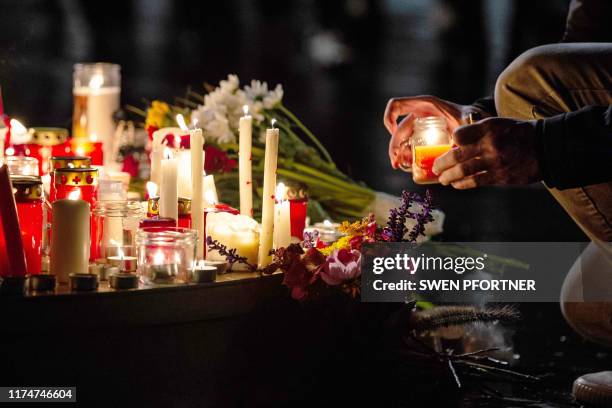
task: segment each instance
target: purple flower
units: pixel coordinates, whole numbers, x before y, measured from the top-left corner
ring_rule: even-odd
[[[334,250],[328,257],[321,271],[321,277],[329,286],[335,286],[353,280],[361,275],[361,253],[356,250],[339,249],[341,250]]]
[[[403,191],[401,198],[401,205],[397,208],[390,210],[387,226],[383,231],[382,237],[386,240],[396,242],[408,241],[409,242],[416,242],[419,235],[424,235],[425,225],[433,220],[432,212],[433,208],[431,193],[427,189],[425,197],[421,197],[418,193],[414,192]],[[407,231],[405,223],[409,219],[413,219],[417,222],[408,233],[407,241],[403,239]]]

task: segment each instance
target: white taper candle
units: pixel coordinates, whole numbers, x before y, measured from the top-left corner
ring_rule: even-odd
[[[275,128],[271,128],[266,130],[266,140],[264,166],[264,175],[262,205],[262,217],[260,241],[258,259],[258,264],[259,268],[265,267],[271,263],[272,258],[270,254],[273,244],[274,212],[277,162],[279,138],[279,130]]]

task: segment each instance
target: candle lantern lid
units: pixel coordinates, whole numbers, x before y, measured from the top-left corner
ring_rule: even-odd
[[[66,142],[68,135],[68,130],[63,128],[47,127],[34,127],[29,129],[30,134],[32,143],[37,144],[41,146],[54,146],[59,145]]]
[[[190,215],[191,213],[191,199],[180,197],[178,199],[178,214],[181,215]]]
[[[98,182],[98,169],[88,168],[60,168],[54,170],[55,178],[55,186],[97,186]]]
[[[19,202],[21,201],[38,200],[42,198],[43,194],[42,182],[40,176],[26,176],[21,175],[17,176],[11,176],[11,181],[14,191],[15,200]]]
[[[72,168],[89,168],[91,165],[91,160],[89,157],[81,156],[55,156],[50,158],[51,169]]]
[[[290,180],[288,181],[282,180],[286,188],[286,199],[292,200],[307,199],[309,194],[308,187],[307,185],[303,183]]]

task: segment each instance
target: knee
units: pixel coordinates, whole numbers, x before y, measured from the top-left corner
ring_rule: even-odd
[[[543,87],[542,78],[559,63],[559,57],[557,45],[545,45],[530,49],[519,56],[500,74],[497,80],[494,94],[496,107],[499,116],[530,116],[523,119],[533,119],[531,108],[527,109],[527,105],[531,105],[536,96]],[[522,102],[526,106],[520,106]]]

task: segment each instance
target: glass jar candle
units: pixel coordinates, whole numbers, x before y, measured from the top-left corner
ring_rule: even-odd
[[[97,201],[93,210],[93,219],[91,235],[92,243],[92,249],[90,258],[94,259],[105,258],[112,256],[133,255],[133,250],[135,243],[135,236],[140,222],[144,215],[142,207],[139,202],[133,201]]]
[[[50,163],[51,157],[64,155],[69,153],[69,148],[66,143],[68,136],[68,129],[58,128],[35,127],[28,130],[32,138],[26,148],[26,155],[38,159],[39,175],[43,176],[50,173],[51,168]]]
[[[414,132],[412,138],[412,154],[413,158],[412,167],[413,179],[416,184],[427,184],[438,183],[438,176],[434,174],[432,169],[434,160],[452,148],[451,140],[446,121],[444,117],[426,117],[424,118],[417,118],[414,123]]]
[[[56,197],[55,176],[55,170],[61,169],[78,168],[91,168],[91,162],[90,158],[82,156],[54,156],[49,160],[50,176],[50,182],[49,201],[51,202],[55,201]]]
[[[33,157],[23,156],[10,156],[5,159],[8,167],[9,172],[11,176],[39,176],[39,164],[37,159]]]
[[[138,274],[142,284],[170,284],[191,281],[195,260],[197,234],[195,230],[183,228],[173,228],[153,227],[138,230],[136,236],[137,262]]]
[[[121,69],[119,65],[107,63],[74,64],[73,87],[73,95],[74,101],[72,135],[75,140],[87,140],[94,143],[98,142],[102,143],[104,160],[110,159],[113,149],[114,137],[116,125],[113,116],[120,106]]]
[[[291,236],[302,240],[304,230],[306,223],[308,204],[308,193],[307,186],[302,183],[298,183],[286,182],[286,195],[289,201],[290,209],[290,214]]]
[[[43,245],[43,233],[44,203],[42,184],[40,177],[36,176],[28,176],[18,175],[11,177],[22,239],[28,273],[32,275],[40,274],[41,272]]]
[[[61,168],[54,171],[54,176],[55,196],[52,201],[71,197],[75,192],[79,192],[77,198],[88,202],[93,209],[97,200],[98,170],[91,168]]]
[[[170,229],[177,227],[176,221],[172,218],[156,217],[151,218],[147,218],[140,221],[139,228],[147,228],[156,227]]]
[[[191,228],[192,223],[191,212],[191,200],[186,198],[181,198],[181,196],[178,200],[178,227],[187,228]]]

